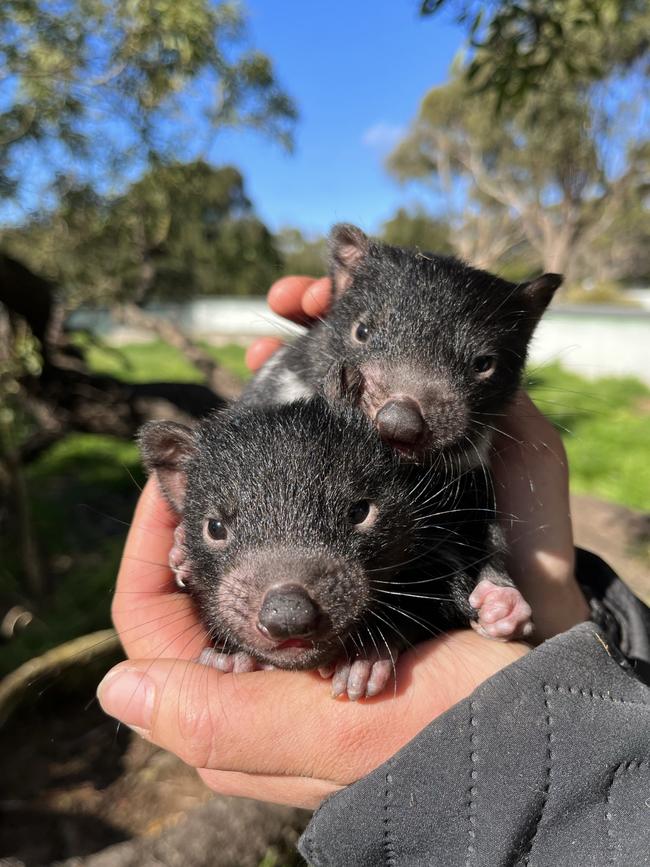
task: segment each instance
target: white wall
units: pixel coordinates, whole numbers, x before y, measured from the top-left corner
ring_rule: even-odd
[[[608,375],[633,375],[650,384],[650,312],[638,309],[576,306],[550,309],[542,320],[535,337],[531,351],[531,359],[535,365],[555,361],[584,376],[593,377]],[[285,337],[300,330],[271,313],[263,299],[220,298],[199,300],[185,305],[160,305],[151,310],[169,316],[191,334],[209,339],[229,340],[271,334]],[[116,326],[105,311],[82,311],[74,315],[73,322],[96,331],[112,342],[122,343],[148,339],[149,335],[138,330]]]
[[[559,310],[553,310],[548,312],[539,325],[532,344],[530,356],[532,361],[538,364],[555,361],[580,374],[591,378],[610,375],[632,375],[650,384],[650,313],[638,311],[599,311],[563,312]]]

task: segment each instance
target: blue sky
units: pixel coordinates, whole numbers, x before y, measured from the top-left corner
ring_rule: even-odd
[[[351,221],[372,232],[400,206],[422,201],[431,208],[436,200],[421,187],[400,187],[382,167],[387,154],[405,131],[427,89],[446,80],[453,58],[463,43],[463,33],[444,14],[421,18],[417,0],[242,0],[248,21],[247,45],[268,54],[273,61],[279,82],[295,101],[300,116],[295,128],[295,151],[290,155],[268,137],[249,131],[220,131],[206,150],[205,122],[198,119],[211,97],[210,91],[190,91],[180,109],[189,119],[187,138],[181,133],[178,140],[179,152],[189,159],[202,156],[217,165],[229,163],[239,166],[258,214],[273,231],[285,226],[298,226],[309,234],[323,233],[336,221]],[[1,203],[0,220],[21,222],[30,214],[56,204],[56,200],[47,190],[57,170],[91,181],[103,192],[120,192],[103,162],[76,162],[56,140],[36,145],[24,141],[14,168],[21,178],[19,198]],[[107,145],[126,148],[133,144],[113,102],[103,103],[98,94],[91,106],[91,123],[104,129]],[[11,102],[16,82],[9,80],[0,91],[0,110]],[[143,168],[136,160],[126,178],[134,181]],[[166,121],[165,134],[177,135],[173,121]]]
[[[209,153],[214,162],[232,162],[241,168],[257,211],[272,229],[294,224],[310,232],[324,232],[334,221],[353,221],[372,231],[400,205],[421,200],[424,193],[399,186],[387,175],[382,165],[385,156],[413,116],[426,89],[445,80],[452,60],[462,42],[462,32],[442,16],[420,18],[417,0],[265,0],[247,0],[252,44],[272,57],[281,83],[294,99],[300,112],[294,155],[286,155],[278,145],[252,133],[223,133]]]

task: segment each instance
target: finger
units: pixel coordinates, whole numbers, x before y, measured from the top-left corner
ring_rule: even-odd
[[[207,643],[205,633],[199,622],[189,595],[179,592],[168,564],[168,557],[173,541],[173,532],[178,520],[162,496],[155,478],[151,477],[147,482],[140,496],[129,532],[118,575],[112,606],[112,617],[127,655],[154,658],[160,656],[175,658],[196,658]]]
[[[503,448],[512,447],[514,439],[522,444],[544,444],[552,447],[559,452],[564,453],[562,440],[557,430],[538,408],[527,393],[522,389],[520,389],[511,404],[503,421],[502,427],[504,434],[500,440],[497,434],[498,445]]]
[[[558,432],[537,408],[527,394],[520,391],[502,424],[504,434],[496,440],[492,466],[498,509],[502,515],[508,553],[507,564],[509,573],[532,608],[536,639],[548,638],[588,618],[589,610],[574,577],[575,557],[570,511],[568,466],[565,449]]]
[[[236,772],[223,772],[199,768],[198,773],[209,788],[216,793],[227,796],[246,797],[273,803],[313,810],[317,808],[325,798],[339,791],[342,787],[327,780],[311,779],[306,777],[288,776],[253,775]]]
[[[98,694],[103,710],[142,732],[156,744],[179,755],[188,764],[206,769],[276,776],[308,776],[344,785],[361,777],[390,756],[435,717],[469,693],[486,678],[528,650],[517,643],[498,644],[466,630],[420,646],[417,653],[404,654],[398,666],[397,692],[388,691],[381,697],[361,702],[333,701],[328,683],[312,672],[265,671],[233,676],[181,660],[141,660],[122,663],[114,668],[99,686]]]
[[[563,442],[557,431],[538,409],[526,393],[520,390],[501,425],[502,429],[495,440],[492,463],[493,473],[500,489],[497,495],[507,506],[510,498],[518,506],[535,504],[537,508],[545,506],[546,496],[541,496],[541,488],[557,504],[559,500],[568,500],[568,464]]]
[[[318,319],[325,315],[331,306],[332,298],[332,289],[330,277],[324,277],[313,282],[304,292],[302,299],[302,309],[307,316],[312,319]]]
[[[341,712],[352,709],[329,698],[328,684],[308,673],[272,671],[235,675],[222,673],[208,667],[176,660],[139,660],[118,665],[99,686],[98,697],[104,710],[137,730],[154,743],[174,753],[192,767],[273,776],[317,776],[323,778],[341,774],[341,767],[334,757],[340,755],[340,745],[331,732],[335,730],[348,732],[348,744],[355,744],[354,721]],[[357,749],[353,746],[352,753],[358,762]],[[328,718],[327,732],[321,723]]]
[[[254,342],[248,349],[245,356],[245,361],[248,368],[254,372],[258,370],[277,350],[283,346],[283,342],[277,338],[265,337]]]
[[[277,314],[298,323],[304,323],[306,317],[302,302],[304,294],[315,281],[314,277],[304,276],[288,276],[280,279],[271,286],[267,299],[270,307]]]

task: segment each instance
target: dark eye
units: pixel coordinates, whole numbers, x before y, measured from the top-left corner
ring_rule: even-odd
[[[221,520],[217,519],[208,519],[205,526],[205,530],[209,538],[215,541],[224,541],[227,537],[227,529]]]
[[[478,355],[473,362],[473,368],[476,373],[484,377],[494,371],[496,367],[496,357],[492,355]]]
[[[368,500],[362,500],[352,505],[348,512],[348,518],[353,525],[358,525],[364,523],[370,514],[371,504]]]
[[[353,333],[354,339],[358,342],[363,343],[367,341],[370,333],[369,327],[363,322],[359,322],[354,329]]]

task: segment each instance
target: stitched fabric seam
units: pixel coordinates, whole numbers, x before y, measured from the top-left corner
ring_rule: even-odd
[[[603,700],[618,704],[650,708],[650,703],[641,700],[635,701],[597,692],[591,689],[586,689],[558,684],[554,685],[544,684],[545,691],[550,690],[561,694],[578,695],[586,698]]]
[[[476,797],[477,791],[476,782],[478,774],[477,767],[478,756],[477,755],[477,736],[476,729],[478,724],[476,718],[476,702],[470,701],[470,780],[468,788],[468,842],[466,854],[466,867],[470,867],[475,851],[476,823]]]
[[[321,859],[317,862],[318,854],[316,849],[313,835],[310,834],[305,836],[304,840],[305,844],[305,848],[307,851],[308,859],[310,863],[318,863],[325,864]]]
[[[614,829],[612,822],[613,816],[612,807],[612,791],[624,774],[633,771],[638,771],[643,766],[650,766],[650,759],[645,758],[643,759],[633,759],[620,763],[614,771],[611,778],[606,797],[606,809],[605,816],[607,823],[607,832],[609,844],[610,856],[610,861],[612,865],[616,865],[617,846],[617,842]]]
[[[535,826],[535,830],[530,840],[527,853],[524,858],[524,864],[529,865],[531,859],[547,804],[552,780],[553,748],[553,719],[551,715],[551,710],[549,696],[552,691],[551,687],[545,684],[544,689],[545,696],[544,700],[545,714],[546,742],[546,755],[547,759],[546,778],[544,786],[542,790],[542,802]]]
[[[389,805],[390,807],[392,777],[390,773],[386,773],[385,778],[384,803],[384,820],[383,844],[386,867],[395,867],[396,863],[393,842],[391,836],[390,822],[391,822]]]

